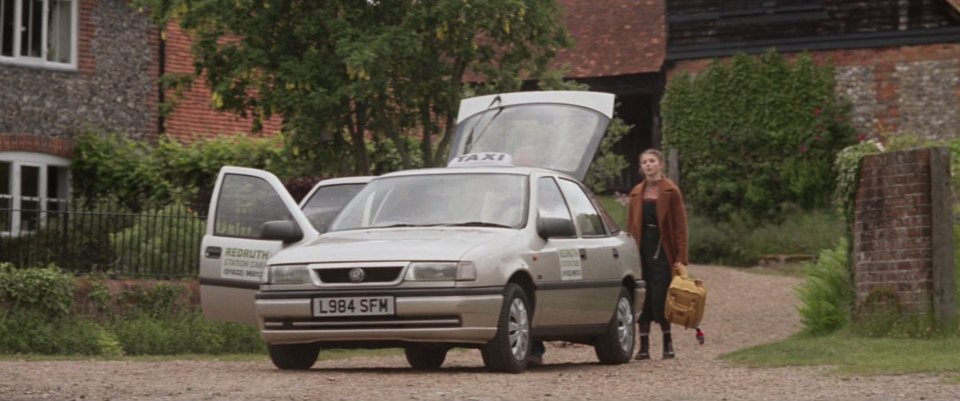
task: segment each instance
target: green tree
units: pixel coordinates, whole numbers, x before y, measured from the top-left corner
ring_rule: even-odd
[[[335,0],[313,1],[277,0],[138,0],[134,3],[148,11],[158,24],[174,20],[194,38],[195,74],[166,77],[165,81],[175,87],[190,85],[199,75],[204,77],[212,90],[213,106],[253,118],[256,129],[261,121],[275,115],[282,117],[292,153],[308,160],[341,160],[341,170],[367,175],[372,170],[364,139],[390,139],[396,148],[405,169],[416,164],[404,136],[417,135],[424,165],[442,164],[452,138],[457,108],[469,82],[484,82],[473,90],[477,92],[516,90],[524,79],[537,78],[558,49],[567,45],[569,41],[555,0]]]

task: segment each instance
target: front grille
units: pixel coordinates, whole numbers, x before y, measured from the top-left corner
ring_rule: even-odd
[[[316,269],[322,283],[355,283],[350,280],[349,272],[356,268],[363,270],[364,274],[364,279],[358,283],[392,282],[397,280],[403,268],[402,266],[390,266],[386,267],[360,267]]]

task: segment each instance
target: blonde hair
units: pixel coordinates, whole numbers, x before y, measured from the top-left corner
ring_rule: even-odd
[[[663,153],[659,150],[652,148],[651,148],[644,151],[640,154],[639,159],[643,159],[642,158],[644,155],[651,154],[658,158],[659,161],[662,165],[664,162],[664,157]]]

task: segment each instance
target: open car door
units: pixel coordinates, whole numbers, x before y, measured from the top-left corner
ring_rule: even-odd
[[[466,153],[495,152],[510,153],[515,165],[544,168],[563,173],[583,181],[613,114],[614,106],[614,94],[583,91],[541,91],[508,93],[470,98],[461,101],[457,122],[456,133],[452,143],[449,160]]]
[[[201,305],[205,317],[211,320],[255,324],[254,297],[264,276],[267,260],[280,250],[310,241],[319,235],[277,177],[268,172],[255,169],[228,166],[221,168],[211,199],[206,231],[201,246],[199,278]],[[264,239],[264,234],[276,238],[279,231],[284,239]]]

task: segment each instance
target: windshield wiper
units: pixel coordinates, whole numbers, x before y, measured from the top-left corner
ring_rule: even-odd
[[[472,227],[489,227],[508,228],[512,228],[511,226],[495,223],[486,222],[480,221],[470,221],[472,222],[467,222],[446,224],[446,226]]]
[[[504,110],[501,106],[493,116],[489,119],[487,123],[476,136],[476,139],[474,133],[482,118],[481,116],[472,127],[465,141],[464,149],[463,153],[467,155],[475,142],[475,141],[479,141],[483,134],[491,124],[500,114]],[[498,104],[501,100],[500,95],[497,95],[483,112],[485,114],[494,107],[494,104]]]

